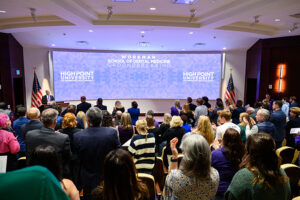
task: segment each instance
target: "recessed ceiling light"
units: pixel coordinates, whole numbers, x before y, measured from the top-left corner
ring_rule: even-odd
[[[51,44],[51,46],[55,47],[56,45],[55,44]]]
[[[223,50],[226,50],[226,47],[223,47]]]
[[[89,32],[93,32],[92,28],[91,30],[90,28]]]
[[[139,32],[142,34],[143,34],[146,32],[144,31]]]
[[[157,9],[154,7],[148,8],[152,11],[155,11]]]
[[[191,5],[197,2],[199,0],[172,0],[172,3],[175,4],[190,4]]]
[[[193,34],[195,32],[189,32],[189,34]]]
[[[280,19],[274,19],[275,22],[280,22]]]
[[[183,51],[186,49],[181,49]]]
[[[2,10],[0,10],[0,13],[6,13],[6,11]]]

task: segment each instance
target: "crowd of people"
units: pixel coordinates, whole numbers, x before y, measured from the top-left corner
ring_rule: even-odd
[[[69,105],[64,111],[57,105],[43,105],[38,108],[33,107],[28,109],[21,105],[16,107],[14,111],[9,110],[4,102],[0,102],[0,155],[7,155],[7,174],[0,174],[0,180],[15,179],[17,183],[25,180],[29,173],[43,173],[51,183],[51,187],[56,188],[49,191],[49,195],[55,195],[53,191],[62,190],[65,195],[59,192],[54,199],[67,199],[76,200],[80,199],[79,191],[83,191],[83,198],[95,200],[143,200],[150,199],[150,194],[148,186],[137,177],[138,172],[153,175],[157,157],[163,157],[163,169],[167,175],[163,191],[155,181],[157,199],[213,199],[218,200],[227,199],[232,200],[253,199],[274,199],[289,200],[292,196],[288,177],[280,167],[280,160],[275,151],[282,146],[285,138],[287,146],[300,149],[300,134],[291,134],[291,129],[300,127],[300,110],[295,97],[274,100],[267,94],[264,100],[256,103],[253,107],[243,105],[243,101],[238,100],[235,105],[229,100],[216,99],[214,108],[207,97],[198,98],[195,105],[192,98],[188,97],[186,102],[182,107],[178,100],[163,117],[163,122],[159,123],[156,115],[151,109],[142,117],[136,101],[132,101],[132,106],[126,110],[120,101],[116,101],[112,112],[107,111],[107,106],[103,105],[103,101],[100,97],[94,107],[87,102],[85,96],[81,96],[81,103],[77,105]],[[0,192],[4,192],[11,200],[18,194],[9,193],[10,184],[4,186],[0,183]],[[26,158],[26,168],[18,171],[18,159]],[[40,184],[36,186],[32,186],[32,190],[41,190],[44,185]],[[55,178],[49,176],[48,172],[43,167],[47,168]]]

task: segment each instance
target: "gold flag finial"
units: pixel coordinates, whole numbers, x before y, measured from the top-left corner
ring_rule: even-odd
[[[37,67],[33,67],[33,70],[36,70]]]

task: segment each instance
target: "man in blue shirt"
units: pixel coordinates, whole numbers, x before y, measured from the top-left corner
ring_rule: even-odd
[[[282,101],[278,100],[277,100],[273,102],[273,106],[274,112],[271,114],[270,121],[275,124],[276,130],[274,139],[276,143],[276,148],[278,148],[282,146],[282,142],[284,138],[284,131],[286,124],[286,117],[285,113],[281,110],[282,105]]]
[[[18,119],[13,122],[13,128],[15,131],[17,135],[17,139],[20,145],[20,152],[18,153],[18,157],[20,157],[25,156],[26,146],[24,140],[24,138],[21,132],[21,129],[22,125],[29,123],[30,120],[25,117],[26,113],[26,108],[22,106],[19,106],[16,111],[19,117]]]
[[[276,129],[273,123],[269,121],[268,121],[270,117],[270,112],[266,109],[259,109],[256,116],[258,131],[258,133],[261,132],[267,133],[271,135],[274,139],[275,135]]]
[[[288,98],[286,97],[285,96],[282,100],[282,110],[288,118],[289,112],[289,106],[290,106],[288,102]]]

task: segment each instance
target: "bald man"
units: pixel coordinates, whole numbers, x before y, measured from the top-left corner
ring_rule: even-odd
[[[42,124],[40,120],[40,113],[39,109],[32,107],[34,108],[30,108],[27,113],[27,118],[30,119],[30,122],[26,124],[24,124],[21,128],[21,133],[24,139],[25,139],[26,135],[28,131],[34,130],[42,128]]]

